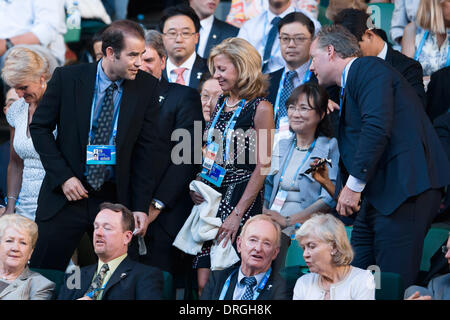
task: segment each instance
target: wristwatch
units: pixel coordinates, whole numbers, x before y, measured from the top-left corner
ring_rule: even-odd
[[[151,202],[154,207],[158,210],[162,210],[164,207],[161,203],[156,200],[152,200],[152,202]]]
[[[6,38],[5,41],[6,51],[13,47],[14,45],[9,38]]]
[[[289,227],[291,225],[291,221],[290,216],[286,216],[285,218],[286,222],[286,227]]]

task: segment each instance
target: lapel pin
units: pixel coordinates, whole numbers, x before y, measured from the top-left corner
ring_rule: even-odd
[[[165,99],[164,96],[159,96],[159,103],[160,103]]]
[[[216,34],[213,34],[212,38],[215,39],[217,38]]]
[[[122,273],[120,276],[121,279],[125,278],[127,275],[126,273]]]
[[[201,79],[202,73],[203,72],[198,72],[197,75],[197,79]]]
[[[267,289],[268,290],[270,290],[272,287],[272,285],[269,285]]]

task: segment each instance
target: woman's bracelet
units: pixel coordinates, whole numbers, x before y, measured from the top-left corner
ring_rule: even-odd
[[[234,209],[236,216],[240,217],[238,216],[240,216],[240,212],[238,208],[236,206]]]
[[[17,200],[17,197],[11,196],[7,196],[7,199],[12,199]]]

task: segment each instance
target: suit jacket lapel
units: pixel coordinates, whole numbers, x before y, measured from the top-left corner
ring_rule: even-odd
[[[392,65],[393,50],[388,44],[387,52],[385,60],[388,64]]]
[[[162,77],[159,82],[160,95],[159,99],[160,107],[162,107],[167,98],[169,90],[169,82],[163,77]]]
[[[87,144],[88,140],[89,126],[90,122],[91,110],[93,98],[95,87],[96,75],[97,67],[98,63],[88,64],[86,75],[80,75],[80,76],[75,84],[75,104],[76,109],[77,125],[79,132],[79,136],[80,144],[82,148]]]
[[[30,271],[28,267],[25,267],[24,271],[20,274],[16,280],[9,284],[4,290],[0,292],[0,298],[2,298],[11,292],[15,290],[21,285],[22,281],[26,281],[29,277],[31,272]]]
[[[200,68],[199,64],[201,63],[201,58],[197,55],[194,63],[192,69],[190,77],[189,86],[189,87],[193,88],[197,88],[199,82],[203,72],[199,72]]]
[[[117,132],[116,143],[116,154],[118,157],[122,145],[126,136],[128,129],[132,126],[131,121],[133,117],[134,111],[137,105],[137,101],[138,95],[136,94],[137,88],[137,80],[124,80],[123,85],[123,90],[120,107]]]
[[[204,53],[205,58],[207,58],[212,47],[216,45],[217,43],[217,38],[218,40],[221,33],[221,31],[219,27],[218,29],[217,18],[214,17],[214,18],[211,30],[209,34],[207,42]]]
[[[103,293],[102,299],[104,299],[109,289],[115,285],[120,281],[128,276],[128,273],[132,270],[133,264],[133,263],[128,256],[119,264],[119,265],[110,278],[107,284]]]

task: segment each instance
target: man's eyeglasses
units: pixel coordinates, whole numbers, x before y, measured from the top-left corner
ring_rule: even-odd
[[[305,114],[315,109],[312,108],[303,106],[299,106],[293,105],[292,104],[287,107],[288,112],[290,112],[292,113],[296,111],[302,114]]]
[[[205,103],[210,102],[210,101],[215,105],[216,101],[217,103],[218,97],[219,96],[214,96],[206,94],[201,94],[200,97],[202,102]]]
[[[194,35],[195,34],[197,33],[193,32],[193,33],[187,31],[179,32],[174,31],[170,31],[166,33],[163,33],[163,35],[170,39],[176,39],[181,33],[181,37],[184,39],[188,39]]]
[[[279,38],[281,43],[284,45],[288,45],[291,41],[292,40],[294,41],[295,45],[300,45],[304,43],[308,40],[310,40],[310,38],[304,37],[296,37],[280,36]]]
[[[270,241],[262,240],[257,239],[253,237],[250,237],[245,240],[246,245],[251,248],[254,248],[259,244],[257,243],[261,243],[262,247],[266,250],[268,250],[272,249],[273,245]]]

